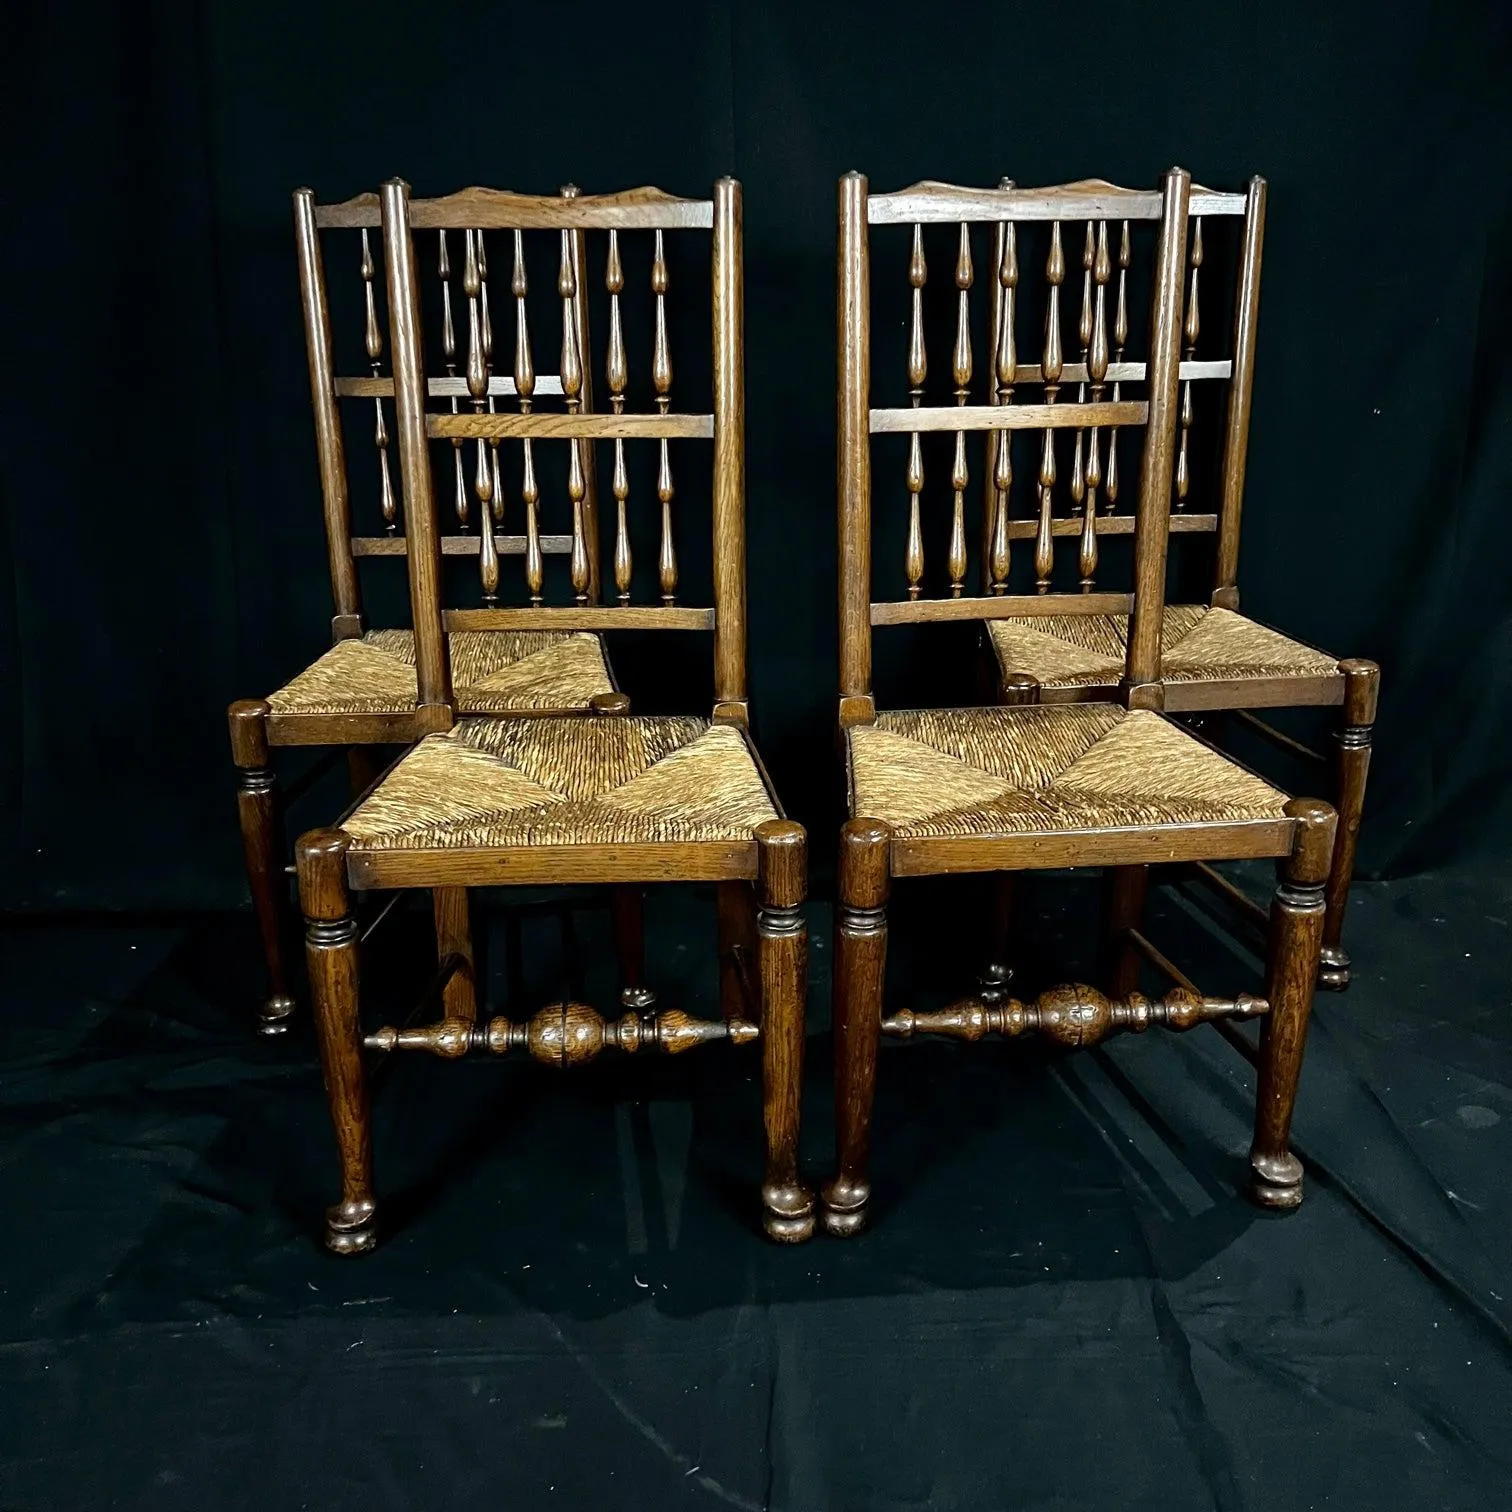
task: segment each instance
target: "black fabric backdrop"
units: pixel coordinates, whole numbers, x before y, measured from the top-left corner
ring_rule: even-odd
[[[882,189],[925,177],[1034,183],[1092,174],[1146,184],[1173,160],[1222,187],[1265,172],[1271,201],[1242,579],[1247,610],[1319,645],[1381,661],[1385,687],[1362,869],[1390,873],[1507,844],[1509,589],[1511,238],[1504,112],[1509,33],[1497,6],[956,5],[933,11],[874,4],[597,6],[142,4],[20,7],[10,18],[3,384],[0,765],[4,905],[27,908],[202,906],[243,897],[221,711],[231,697],[261,694],[320,651],[329,609],[290,232],[289,191],[300,182],[337,199],[401,173],[423,194],[479,181],[545,191],[570,178],[592,191],[648,181],[691,194],[730,171],[746,184],[752,681],[760,740],[791,810],[814,827],[821,864],[834,829],[833,214],[835,177],[854,165]]]

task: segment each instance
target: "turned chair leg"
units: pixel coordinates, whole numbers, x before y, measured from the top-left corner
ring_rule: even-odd
[[[470,900],[468,890],[462,887],[438,887],[433,889],[433,910],[437,940],[438,963],[444,964],[449,957],[456,956],[464,963],[448,979],[442,991],[443,1016],[448,1019],[461,1019],[470,1024],[477,1022],[476,971],[470,921]]]
[[[228,712],[232,750],[238,778],[238,808],[249,886],[259,928],[268,977],[268,995],[258,1011],[258,1032],[267,1035],[285,1034],[295,1004],[290,989],[286,944],[289,932],[287,880],[284,871],[282,821],[276,778],[271,768],[267,732],[268,703],[254,699],[234,702]]]
[[[325,1243],[337,1254],[356,1254],[372,1249],[376,1241],[376,1207],[373,1194],[371,1129],[359,1017],[359,931],[351,915],[346,872],[347,836],[338,829],[319,829],[302,836],[295,850],[300,899],[306,922],[306,959],[326,1090],[338,1147],[341,1172],[341,1201],[325,1212]]]
[[[717,883],[718,937],[721,1012],[725,1020],[760,1017],[760,998],[755,898],[753,890],[746,882]]]
[[[836,1172],[823,1189],[823,1221],[828,1233],[844,1238],[855,1234],[864,1226],[870,1194],[869,1143],[881,1025],[887,937],[886,908],[889,886],[889,827],[871,819],[852,819],[841,829],[832,1014],[835,1064]]]
[[[645,965],[644,898],[642,889],[637,886],[624,885],[615,887],[612,898],[612,911],[620,984],[620,1002],[626,1010],[643,1011],[654,1006],[657,994],[647,985]]]
[[[1320,986],[1339,991],[1348,987],[1350,980],[1350,957],[1341,942],[1355,862],[1357,841],[1371,756],[1373,727],[1378,697],[1379,667],[1371,661],[1348,659],[1339,663],[1346,680],[1343,726],[1338,734],[1335,761],[1338,830],[1328,882]]]
[[[1292,799],[1285,812],[1297,822],[1292,851],[1278,866],[1279,882],[1272,902],[1266,996],[1270,1006],[1261,1028],[1255,1131],[1250,1156],[1249,1194],[1258,1205],[1274,1209],[1295,1209],[1303,1199],[1303,1169],[1288,1144],[1316,980],[1324,925],[1324,887],[1335,842],[1335,810],[1318,800]]]
[[[807,884],[806,837],[803,827],[792,820],[770,820],[757,827],[759,908],[757,919],[762,999],[761,1026],[766,1162],[762,1193],[764,1230],[770,1238],[787,1243],[808,1240],[815,1229],[813,1196],[800,1179],[797,1165],[807,976],[807,932],[802,908]]]
[[[1140,958],[1129,939],[1129,931],[1139,928],[1149,884],[1149,865],[1141,864],[1109,868],[1105,912],[1104,975],[1109,995],[1125,1001],[1138,987]]]

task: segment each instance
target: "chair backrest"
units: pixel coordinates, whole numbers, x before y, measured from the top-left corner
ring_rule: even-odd
[[[312,191],[301,187],[293,196],[297,255],[335,617],[332,636],[337,639],[359,636],[365,628],[357,562],[371,557],[396,558],[407,556],[403,502],[391,473],[389,416],[394,402],[393,370],[385,373],[386,323],[379,195],[369,192],[339,203],[318,204]],[[325,275],[325,239],[332,233],[347,233],[339,252],[361,278],[364,351],[369,372],[355,377],[340,375],[332,327],[332,303]],[[371,403],[378,470],[377,511],[361,510],[367,525],[355,528],[340,401]],[[462,261],[443,228],[438,232],[435,271],[441,287],[442,318],[438,367],[447,375],[429,380],[430,395],[449,400],[453,411],[468,394],[466,379],[458,374],[452,290]],[[481,534],[467,534],[471,514],[469,492],[463,482],[459,441],[455,465],[454,506],[461,534],[442,537],[442,551],[450,555],[479,555]],[[488,402],[516,393],[512,377],[490,377]],[[561,379],[555,374],[534,376],[534,392],[540,395],[560,395]],[[491,338],[486,289],[486,253],[481,243],[485,345]],[[500,553],[525,552],[524,538],[500,537],[494,545]],[[572,545],[564,535],[541,542],[545,553],[567,553]],[[588,340],[586,301],[574,304],[584,345]],[[589,472],[586,507],[591,511],[595,500],[594,479]],[[581,404],[591,410],[591,387],[585,384]]]
[[[1159,704],[1159,642],[1169,511],[1176,452],[1183,273],[1188,215],[1233,198],[1193,190],[1186,172],[1173,168],[1158,191],[1136,191],[1093,180],[1041,189],[973,189],[925,182],[893,194],[870,196],[864,176],[847,174],[839,188],[839,411],[838,494],[840,561],[841,723],[872,719],[871,634],[872,626],[1045,615],[1131,613],[1124,694],[1132,704]],[[912,225],[906,407],[871,406],[870,227]],[[871,437],[889,432],[909,436],[904,480],[910,511],[903,565],[907,597],[872,598]],[[928,367],[924,327],[925,225],[959,225],[953,278],[957,292],[951,406],[924,404]],[[924,598],[923,437],[932,431],[955,434],[946,566],[949,598]],[[1020,363],[1016,320],[1020,284],[1018,226],[1048,222],[1044,339],[1038,364]],[[970,290],[974,281],[971,226],[993,224],[987,403],[971,404],[973,369]],[[1156,227],[1145,361],[1127,361],[1129,222]],[[1060,294],[1066,271],[1062,231],[1064,221],[1087,222],[1079,362],[1065,361]],[[970,482],[966,437],[974,431],[987,435],[980,594],[969,594],[965,502]],[[1145,428],[1137,508],[1132,519],[1108,512],[1109,495],[1118,498],[1117,433],[1132,426]],[[1012,436],[1019,431],[1041,431],[1032,519],[1012,520]],[[1133,534],[1131,591],[1097,591],[1098,537]],[[1070,491],[1079,508],[1076,518],[1056,518],[1057,430],[1076,431]],[[1010,593],[1011,541],[1017,537],[1035,540],[1033,593]],[[1054,592],[1055,541],[1075,538],[1080,581],[1076,592]],[[1024,386],[1041,388],[1040,403],[1016,402]],[[1109,236],[1109,221],[1121,227],[1116,250]],[[1128,398],[1123,390],[1139,384],[1145,397]]]
[[[473,188],[439,200],[412,200],[402,181],[389,181],[382,193],[402,480],[411,544],[411,586],[422,703],[446,683],[444,630],[699,630],[714,634],[715,718],[746,722],[745,521],[742,214],[740,184],[720,179],[710,200],[686,200],[652,188],[562,198]],[[429,441],[476,443],[474,481],[481,503],[502,501],[499,442],[519,442],[521,501],[524,507],[524,604],[500,606],[499,562],[488,546],[490,511],[482,506],[481,608],[447,608],[442,598]],[[428,389],[420,346],[421,310],[414,247],[419,232],[445,229],[462,233],[467,304],[466,411],[439,413],[424,404]],[[667,310],[669,283],[666,233],[711,231],[712,399],[709,413],[674,412]],[[671,441],[712,440],[713,605],[698,608],[679,603]],[[527,311],[526,234],[556,233],[556,290],[562,301],[561,390],[564,412],[537,409]],[[656,313],[650,367],[654,408],[627,409],[630,367],[620,303],[625,284],[621,234],[650,233],[650,288]],[[660,602],[634,604],[626,441],[659,443],[657,584]],[[567,442],[571,603],[547,605],[536,446]],[[515,319],[511,383],[497,389],[476,251],[487,231],[512,232]],[[582,312],[588,266],[583,236],[604,233],[604,281],[610,310],[604,365],[610,412],[589,413],[583,400],[595,362]],[[613,441],[615,604],[596,604],[597,527],[585,491],[595,441]],[[413,560],[423,527],[433,563],[416,574]],[[515,412],[495,412],[493,393],[512,394]]]

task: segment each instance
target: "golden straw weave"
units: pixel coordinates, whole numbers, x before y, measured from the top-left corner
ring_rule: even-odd
[[[454,693],[462,713],[565,712],[586,709],[593,695],[613,691],[600,639],[591,633],[497,632],[456,632],[449,637]],[[280,713],[357,714],[403,713],[415,709],[417,697],[413,632],[406,630],[375,630],[358,639],[343,640],[267,700]]]
[[[424,738],[344,823],[356,850],[413,850],[745,840],[760,823],[779,817],[740,730],[685,716],[609,716],[519,720],[482,718],[465,719],[450,732]]]
[[[1259,679],[1263,678],[1337,676],[1336,660],[1229,610],[1199,606],[1166,606],[1162,626],[1162,678],[1174,682]],[[1124,673],[1128,616],[1054,615],[1013,618],[989,622],[989,633],[1002,672],[1030,673],[1045,687],[1116,686]]]
[[[879,713],[876,724],[849,731],[852,780],[851,813],[888,822],[900,835],[942,837],[1265,819],[1282,816],[1286,796],[1151,711],[1128,712],[1108,703]]]

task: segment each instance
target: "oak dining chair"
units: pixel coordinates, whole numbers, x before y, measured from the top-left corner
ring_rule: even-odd
[[[836,1169],[821,1193],[825,1228],[843,1237],[863,1227],[870,1198],[869,1135],[881,1037],[1042,1034],[1064,1047],[1092,1046],[1113,1033],[1260,1018],[1259,1079],[1247,1189],[1259,1204],[1284,1210],[1301,1202],[1304,1176],[1288,1140],[1318,962],[1336,815],[1325,802],[1289,798],[1165,717],[1157,674],[1170,492],[1177,450],[1183,252],[1189,216],[1206,213],[1212,197],[1174,169],[1152,193],[1088,181],[1040,189],[965,189],[934,182],[875,196],[855,172],[839,182],[838,413],[840,701],[848,807],[840,842],[834,985]],[[1057,986],[1024,1003],[998,983],[939,1010],[884,1007],[888,893],[894,879],[1067,867],[1110,868],[1106,992],[1079,983]],[[1105,702],[1050,703],[1031,676],[1015,674],[1004,706],[879,711],[872,683],[872,630],[878,627],[1130,614],[1119,680]],[[1151,863],[1269,856],[1279,861],[1264,992],[1219,999],[1180,983],[1154,1001],[1137,991],[1140,962],[1160,963],[1138,917]],[[1075,435],[1083,437],[1080,470],[1087,491],[1106,487],[1116,432],[1141,434],[1129,591],[1093,586],[1100,536],[1083,519],[1071,587],[1054,589],[1056,531],[1044,505]],[[872,406],[871,233],[885,227],[912,228],[912,249],[895,248],[909,282],[907,404]],[[1137,375],[1114,368],[1109,226],[1154,227],[1154,253],[1145,363]],[[925,404],[928,367],[922,293],[927,275],[926,231],[954,226],[955,337],[950,358],[950,403]],[[901,595],[873,596],[873,445],[903,440],[889,497],[908,501]],[[1091,316],[1084,364],[1066,363],[1062,339],[1063,223],[1094,222]],[[1005,498],[987,534],[985,590],[968,593],[967,509],[972,435],[986,435],[995,489]],[[1017,464],[1040,503],[1034,569],[1045,591],[1014,594],[1007,497],[1013,489],[1016,438],[1035,460]],[[990,277],[1004,297],[984,384],[975,378],[970,292],[975,279],[972,227],[995,228]],[[1015,315],[1028,228],[1044,234],[1044,338],[1037,365],[1020,362]],[[926,504],[925,439],[954,438],[948,488]],[[945,540],[943,596],[928,596],[927,540]],[[1043,403],[1017,403],[1019,381],[1044,383]],[[1123,466],[1136,461],[1125,433]]]
[[[378,196],[368,192],[341,203],[321,204],[307,188],[293,194],[298,267],[334,614],[331,647],[295,677],[264,698],[237,700],[228,709],[245,862],[266,965],[269,992],[259,1008],[258,1029],[268,1035],[285,1032],[294,1007],[288,947],[292,932],[282,809],[346,751],[354,793],[364,790],[377,774],[382,747],[406,744],[439,727],[440,707],[418,697],[414,630],[369,627],[358,566],[374,559],[411,559],[403,494],[394,484],[392,453],[393,376],[387,371]],[[459,710],[504,716],[578,711],[620,699],[599,637],[589,632],[493,630],[454,633],[449,647]],[[462,281],[476,280],[483,352],[492,344],[486,249],[480,239],[474,266],[463,269],[455,236],[438,227],[433,266],[441,317],[438,328],[441,375],[430,380],[429,392],[456,409],[469,390],[458,370],[459,352],[454,306]],[[526,552],[525,536],[502,531],[501,496],[491,479],[464,479],[460,441],[451,457],[453,530],[440,539],[444,555],[490,559]],[[348,354],[367,373],[339,375],[324,243],[335,236],[361,286],[361,301],[349,301],[362,319],[362,352]],[[372,499],[354,506],[341,407],[367,417],[376,467]],[[270,753],[284,746],[333,748],[281,794]],[[590,460],[583,499],[590,553],[596,553],[596,488]],[[486,408],[517,394],[513,377],[490,377]],[[530,375],[534,395],[561,395],[559,375]],[[546,555],[570,553],[572,540],[558,533],[536,543]],[[573,302],[582,342],[588,339],[587,303]],[[590,595],[597,598],[597,555],[590,555]],[[585,376],[578,403],[591,410],[591,383]],[[572,255],[581,257],[581,237],[573,236]]]
[[[1238,566],[1254,383],[1267,191],[1265,179],[1254,177],[1243,194],[1194,190],[1203,203],[1191,219],[1187,243],[1176,461],[1172,483],[1170,533],[1187,551],[1211,542],[1211,590],[1206,603],[1167,602],[1160,628],[1160,680],[1166,713],[1201,715],[1204,734],[1219,738],[1223,710],[1272,746],[1332,769],[1332,796],[1339,818],[1328,883],[1320,985],[1341,990],[1349,983],[1350,961],[1342,936],[1364,802],[1380,673],[1372,660],[1337,658],[1239,613]],[[1115,693],[1124,669],[1130,619],[1126,613],[1005,618],[988,622],[988,637],[1002,688],[1011,692],[1020,673],[1034,677],[1045,703],[1108,699]],[[1133,519],[1120,509],[1115,433],[1110,435],[1100,488],[1083,470],[1084,435],[1078,434],[1067,488],[1044,491],[1029,518],[1006,519],[1006,538],[1036,541],[1036,588],[1043,593],[1049,585],[1049,542],[1059,535],[1078,535],[1093,554],[1084,581],[1091,585],[1098,541],[1130,530]],[[1143,367],[1123,361],[1127,333],[1131,238],[1126,220],[1108,251],[1108,278],[1102,277],[1093,221],[1084,227],[1076,383],[1079,398],[1088,392],[1087,365],[1096,298],[1113,304],[1112,354],[1104,380],[1114,395]],[[1204,226],[1237,228],[1231,340],[1227,356],[1204,350],[1203,298],[1213,301]],[[1204,389],[1227,389],[1211,506],[1195,508],[1197,395]],[[1332,761],[1278,729],[1255,710],[1326,705],[1342,710]],[[1263,926],[1264,910],[1204,862],[1193,873]],[[995,350],[1013,290],[993,280],[990,318]],[[1004,491],[987,472],[982,512],[990,535]],[[1020,373],[1014,386],[1034,385],[1040,376]],[[1073,382],[1070,363],[1060,383]]]
[[[382,211],[394,356],[398,443],[408,521],[419,702],[438,711],[437,723],[336,826],[305,834],[296,849],[315,1020],[340,1159],[341,1197],[326,1215],[326,1244],[340,1254],[366,1251],[376,1242],[377,1213],[364,1052],[424,1051],[444,1058],[522,1051],[549,1067],[581,1066],[604,1050],[680,1052],[714,1040],[761,1044],[766,1155],[760,1198],[764,1231],[778,1241],[803,1241],[814,1229],[813,1201],[796,1169],[807,943],[805,830],[784,816],[750,737],[746,669],[745,510],[742,221],[740,184],[722,178],[708,200],[682,199],[652,188],[564,199],[473,188],[441,200],[412,201],[402,181],[383,186]],[[482,1013],[472,966],[464,888],[543,884],[640,884],[714,882],[720,887],[722,1015],[712,1020],[658,1005],[603,1014],[583,1002],[557,1001],[521,1021]],[[449,675],[447,634],[598,632],[618,629],[712,635],[712,716],[612,714],[512,720],[464,710]],[[436,888],[452,900],[438,986],[442,1017],[419,1027],[362,1026],[358,985],[359,936],[350,901],[353,889]],[[481,608],[444,603],[430,447],[446,452],[457,439],[474,452],[475,471],[492,485],[495,450],[503,452],[501,478],[519,481],[526,540],[522,577],[506,584],[486,554],[480,559]],[[461,235],[468,272],[466,403],[456,414],[427,408],[414,239],[444,226]],[[673,409],[669,240],[708,232],[709,293],[712,397],[708,412]],[[711,443],[712,604],[684,604],[672,443]],[[557,241],[564,412],[542,413],[531,406],[526,245]],[[475,250],[486,231],[513,236],[514,406],[490,411],[493,371],[484,343]],[[594,441],[613,443],[615,603],[593,604],[585,457]],[[590,272],[577,240],[601,232],[609,316],[604,368],[610,412],[586,413],[581,398],[592,360],[574,311]],[[554,449],[565,468],[570,583],[552,584],[540,552],[544,454]],[[621,301],[637,267],[646,270],[651,324],[648,403],[632,406],[632,327]],[[628,451],[649,443],[655,472],[651,572],[639,564]],[[650,578],[656,602],[631,602]]]

